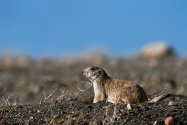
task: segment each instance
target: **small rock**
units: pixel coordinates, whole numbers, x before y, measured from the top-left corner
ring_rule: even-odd
[[[176,104],[177,103],[173,101],[169,101],[168,106],[175,106]]]
[[[133,109],[132,108],[130,104],[127,104],[127,109],[129,110]]]
[[[165,125],[174,125],[174,121],[173,117],[169,117],[164,120]]]
[[[37,110],[37,113],[40,113],[40,110]]]

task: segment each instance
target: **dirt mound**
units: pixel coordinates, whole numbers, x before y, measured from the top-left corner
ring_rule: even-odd
[[[76,100],[72,101],[65,101],[50,103],[46,103],[34,106],[32,105],[21,105],[1,107],[1,111],[0,114],[1,118],[0,124],[29,124],[33,125],[50,124],[75,124],[79,125],[83,124],[85,125],[92,124],[96,125],[103,124],[117,124],[115,125],[122,124],[131,125],[135,124],[144,125],[153,125],[155,122],[158,125],[164,125],[164,119],[171,116],[174,117],[175,122],[181,125],[187,125],[187,115],[186,108],[187,110],[187,105],[186,101],[181,100],[174,103],[176,105],[168,106],[169,99],[166,100],[153,104],[148,103],[132,104],[132,110],[127,110],[126,105],[122,104],[117,104],[117,105],[105,102],[101,102],[94,104],[90,101],[88,102],[84,102]]]

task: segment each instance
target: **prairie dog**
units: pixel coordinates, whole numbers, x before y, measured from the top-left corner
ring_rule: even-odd
[[[147,96],[142,87],[140,86],[136,83],[132,81],[130,81],[114,79],[107,75],[107,73],[102,69],[98,67],[92,66],[90,67],[88,67],[83,70],[83,75],[91,81],[93,85],[94,89],[94,99],[93,103],[97,103],[97,102],[105,100],[112,103],[124,103],[128,104],[133,103],[137,103],[144,102],[148,100]]]

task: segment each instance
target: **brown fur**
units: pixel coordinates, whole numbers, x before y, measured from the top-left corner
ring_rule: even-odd
[[[99,101],[105,100],[109,102],[116,103],[120,103],[120,102],[128,104],[131,103],[137,103],[144,102],[148,100],[147,96],[142,87],[140,86],[136,83],[132,81],[128,81],[124,80],[113,79],[107,75],[105,71],[102,69],[101,68],[92,66],[92,67],[85,68],[83,71],[83,75],[87,78],[93,83],[94,89],[94,95],[95,93],[94,99],[94,103],[98,102]]]

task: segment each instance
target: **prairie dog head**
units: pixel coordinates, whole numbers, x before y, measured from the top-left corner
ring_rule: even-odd
[[[107,77],[107,76],[106,72],[102,69],[98,67],[92,66],[90,67],[88,67],[83,70],[83,75],[87,78],[92,82],[96,80],[97,79],[102,79],[103,77]]]

